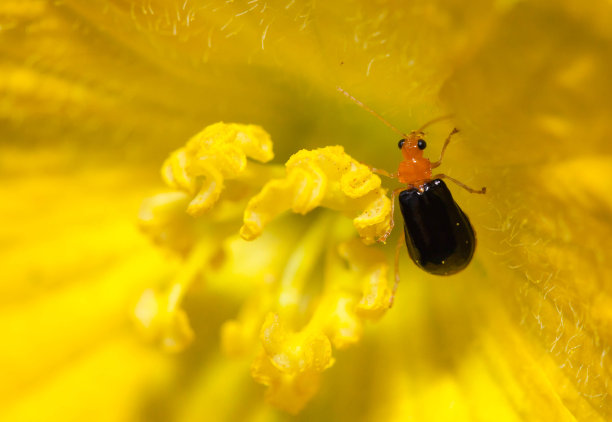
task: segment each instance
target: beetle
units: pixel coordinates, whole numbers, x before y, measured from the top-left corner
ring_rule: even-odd
[[[476,236],[468,217],[455,202],[448,188],[442,179],[448,179],[472,193],[481,194],[486,193],[486,188],[474,189],[445,174],[432,175],[432,170],[440,166],[446,149],[452,137],[459,130],[453,129],[446,139],[442,148],[439,160],[433,163],[422,155],[427,145],[423,130],[433,123],[452,116],[445,116],[432,120],[418,129],[406,134],[398,130],[377,113],[339,87],[339,91],[402,136],[398,144],[403,157],[396,173],[370,167],[373,172],[395,179],[405,186],[394,190],[391,199],[391,221],[389,230],[377,240],[384,243],[392,231],[394,224],[395,197],[399,194],[398,200],[404,222],[404,240],[411,258],[416,265],[430,274],[448,276],[465,269],[471,261],[476,247]],[[399,255],[402,245],[401,236],[396,247],[395,260],[395,281],[390,300],[390,308],[399,283]]]

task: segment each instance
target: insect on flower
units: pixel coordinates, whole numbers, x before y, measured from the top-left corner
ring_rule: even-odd
[[[427,146],[423,131],[428,125],[451,116],[444,116],[433,120],[406,135],[393,126],[377,113],[339,87],[338,91],[372,114],[393,130],[403,136],[397,144],[403,156],[396,173],[390,173],[384,170],[370,168],[375,173],[395,179],[406,186],[393,190],[392,196],[392,216],[390,228],[377,240],[384,243],[392,231],[395,198],[399,193],[399,202],[404,222],[404,238],[410,256],[417,266],[429,273],[437,275],[452,275],[467,267],[473,256],[476,244],[476,236],[468,217],[455,202],[443,179],[448,179],[472,193],[483,194],[487,191],[485,187],[479,190],[473,189],[446,174],[432,175],[432,170],[440,166],[446,149],[453,135],[459,131],[455,128],[451,131],[444,143],[439,160],[433,163],[428,159],[423,157],[423,151]],[[395,282],[390,301],[391,307],[399,282],[399,255],[402,245],[400,236],[395,253]]]

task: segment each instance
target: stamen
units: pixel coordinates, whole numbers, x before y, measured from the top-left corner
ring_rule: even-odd
[[[319,206],[340,211],[352,219],[357,230],[365,243],[374,243],[378,237],[385,233],[390,225],[391,204],[385,190],[380,187],[381,182],[379,177],[371,172],[369,168],[350,157],[341,146],[333,146],[310,151],[302,150],[292,156],[286,164],[287,174],[285,178],[272,180],[266,184],[260,192],[250,200],[244,214],[244,223],[240,231],[241,236],[246,240],[252,240],[259,236],[270,221],[283,212],[290,209],[296,213],[305,214]]]
[[[324,213],[308,230],[289,258],[281,279],[278,297],[278,310],[281,315],[286,318],[291,318],[301,300],[301,294],[304,286],[311,277],[313,270],[319,261],[327,243],[331,225],[334,219],[332,214],[328,213]]]
[[[182,190],[190,194],[192,199],[187,209],[188,213],[195,216],[200,215],[210,209],[218,200],[224,188],[225,179],[236,179],[245,171],[248,163],[247,157],[263,162],[273,159],[272,145],[269,135],[259,126],[249,125],[216,123],[207,127],[189,140],[185,146],[172,153],[162,167],[162,178],[172,188]]]
[[[181,351],[192,341],[194,333],[180,304],[190,288],[203,272],[211,273],[211,261],[225,240],[236,228],[235,223],[250,194],[260,191],[247,202],[240,235],[247,240],[256,239],[273,219],[286,210],[303,215],[319,207],[324,208],[296,243],[295,236],[288,236],[286,250],[265,273],[242,308],[237,318],[226,322],[221,328],[221,344],[225,353],[234,357],[249,356],[253,359],[251,374],[256,381],[267,386],[266,401],[291,413],[301,410],[318,390],[321,373],[334,364],[333,348],[345,348],[361,340],[365,320],[378,318],[386,312],[389,295],[387,280],[388,265],[383,254],[366,247],[388,230],[391,223],[391,203],[377,175],[345,153],[341,146],[299,151],[288,160],[284,168],[250,162],[247,157],[266,162],[273,157],[268,135],[259,127],[218,123],[207,128],[170,156],[162,168],[165,183],[178,191],[156,195],[144,202],[140,214],[140,226],[159,244],[179,253],[183,260],[175,277],[161,288],[146,289],[134,311],[134,316],[143,332],[167,351]],[[317,295],[305,295],[320,267],[324,267],[321,292]],[[265,237],[251,251],[266,245]],[[201,216],[206,211],[206,218],[195,219],[188,215]]]
[[[148,289],[144,291],[134,309],[134,316],[139,327],[147,338],[157,341],[163,349],[169,352],[177,352],[182,350],[191,343],[194,335],[185,312],[180,307],[180,302],[191,285],[207,265],[216,248],[207,241],[202,241],[193,249],[175,277],[166,288],[159,291]]]

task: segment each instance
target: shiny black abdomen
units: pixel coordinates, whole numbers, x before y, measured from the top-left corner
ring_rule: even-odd
[[[448,275],[456,273],[466,267],[472,259],[476,244],[475,234],[468,218],[454,201],[450,192],[444,182],[438,178],[425,184],[421,193],[418,189],[409,189],[401,192],[399,196],[399,202],[405,225],[405,239],[410,256],[416,264],[427,272],[438,275]]]

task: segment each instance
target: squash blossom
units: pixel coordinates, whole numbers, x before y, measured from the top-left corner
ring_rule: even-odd
[[[0,259],[3,271],[0,280],[0,421],[58,420],[147,421],[413,420],[426,421],[610,420],[612,416],[612,270],[612,58],[611,3],[603,0],[517,1],[335,1],[5,0],[0,3]],[[416,267],[402,246],[399,267],[401,281],[391,309],[395,245],[403,236],[400,211],[392,212],[391,192],[400,184],[372,172],[373,167],[395,172],[401,159],[395,133],[337,91],[339,85],[406,133],[441,115],[453,116],[426,128],[426,157],[435,162],[447,135],[458,127],[439,170],[473,187],[487,186],[487,195],[473,195],[449,183],[449,187],[477,233],[474,261],[458,275],[432,276]],[[386,244],[377,242],[395,218],[395,227]]]

